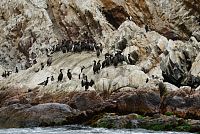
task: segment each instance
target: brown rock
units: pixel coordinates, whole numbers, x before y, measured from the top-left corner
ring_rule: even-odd
[[[117,102],[117,108],[119,111],[120,112],[127,112],[132,113],[130,112],[141,113],[155,113],[159,112],[159,108],[160,100],[159,94],[152,91],[147,91],[137,90],[133,92],[129,92],[125,93],[118,98],[116,104]]]
[[[78,109],[82,111],[92,109],[98,106],[99,104],[99,106],[102,105],[103,101],[104,102],[102,98],[94,91],[89,92],[91,91],[87,92],[82,92],[75,94],[74,95],[70,101],[67,103],[73,108]]]
[[[163,100],[163,101],[161,109],[162,113],[170,112],[184,118],[200,119],[200,93],[198,92],[194,92],[193,94],[189,95],[187,93],[186,94],[187,90],[180,90],[169,93]]]
[[[45,104],[40,104],[35,106],[18,104],[10,105],[9,106],[0,108],[0,128],[20,127],[29,127],[48,126],[65,124],[67,121],[66,122],[66,117],[72,117],[78,113],[76,110],[74,110],[69,106],[65,104],[53,103],[47,103]]]

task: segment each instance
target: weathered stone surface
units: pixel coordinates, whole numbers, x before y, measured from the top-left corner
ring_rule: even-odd
[[[1,128],[14,127],[30,127],[45,126],[60,125],[65,124],[66,120],[66,117],[74,115],[78,113],[66,104],[51,103],[47,103],[45,104],[41,104],[34,106],[32,106],[28,104],[27,105],[17,104],[10,105],[6,107],[1,107],[0,110],[0,116],[1,121],[0,122],[0,126]]]
[[[96,121],[93,125],[98,127],[111,128],[142,128],[159,131],[167,131],[171,130],[178,131],[197,132],[199,131],[200,122],[196,120],[185,120],[181,118],[174,116],[157,115],[154,117],[144,117],[140,115],[134,114],[125,115],[121,116],[113,114],[105,114],[103,117]]]
[[[170,112],[175,114],[181,117],[185,118],[189,118],[200,119],[200,114],[199,116],[200,111],[199,106],[200,108],[199,91],[196,92],[192,90],[189,88],[182,88],[176,91],[171,92],[167,95],[164,98],[162,104],[161,109],[163,113]]]
[[[94,110],[94,108],[99,106],[103,104],[104,100],[99,96],[97,92],[91,91],[93,92],[85,92],[74,94],[74,95],[68,103],[70,106],[76,109],[78,109],[82,111],[87,110]]]
[[[141,90],[137,91],[136,89],[136,91],[124,93],[122,94],[118,93],[120,94],[119,98],[116,99],[117,103],[116,101],[118,111],[124,113],[128,112],[129,113],[134,112],[138,113],[151,114],[159,112],[159,108],[160,100],[159,94],[156,93],[152,91],[147,91]]]

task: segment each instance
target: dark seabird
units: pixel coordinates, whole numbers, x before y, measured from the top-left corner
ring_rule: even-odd
[[[147,77],[146,82],[147,84],[149,80],[149,79]]]
[[[97,49],[96,52],[97,57],[99,58],[101,51],[100,53],[100,49]]]
[[[113,59],[113,63],[116,68],[118,64],[118,59],[116,55]]]
[[[64,69],[60,69],[60,73],[58,77],[58,82],[61,82],[63,78],[63,75],[62,70]]]
[[[19,71],[17,66],[15,69],[15,73],[18,73]]]
[[[101,53],[103,52],[103,47],[101,43],[100,44],[99,48]]]
[[[89,84],[90,88],[91,87],[95,84],[94,80],[91,79],[90,83]]]
[[[47,77],[47,79],[43,82],[37,85],[42,85],[47,86],[49,77]]]
[[[6,70],[4,73],[3,71],[2,77],[6,78],[7,74]]]
[[[87,75],[84,74],[84,76],[81,82],[81,86],[84,87],[87,80]]]
[[[148,25],[145,25],[145,29],[147,33],[149,30],[149,29]]]
[[[35,58],[33,61],[33,64],[37,64],[37,60]]]
[[[128,54],[128,60],[130,65],[134,65],[135,64],[135,60],[132,58],[130,54]]]
[[[54,81],[54,78],[52,74],[51,79],[51,81]]]
[[[98,74],[101,68],[101,64],[100,61],[102,60],[99,60],[96,66],[97,70],[97,72]]]
[[[72,76],[71,69],[68,69],[67,75],[70,81],[72,78]]]
[[[49,57],[47,61],[47,66],[51,66],[52,62],[52,57]]]
[[[93,66],[93,70],[94,74],[97,72],[96,63],[95,59],[93,62],[94,62]]]
[[[79,79],[81,79],[81,74],[82,76],[83,69],[85,69],[85,66],[82,66],[81,69],[81,73],[79,75]]]
[[[81,70],[82,73],[83,69],[85,69],[85,66],[83,66],[82,65]]]
[[[89,88],[90,83],[88,81],[87,76],[85,76],[85,80],[84,87],[85,85],[85,90],[86,92]]]

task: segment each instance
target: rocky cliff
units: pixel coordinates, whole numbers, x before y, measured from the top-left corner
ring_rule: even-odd
[[[70,102],[73,97],[69,92],[84,91],[79,78],[81,67],[85,66],[83,73],[87,75],[89,80],[93,78],[95,85],[88,90],[100,91],[103,98],[97,99],[100,103],[114,92],[132,91],[136,89],[141,90],[146,90],[158,97],[159,83],[164,81],[164,86],[169,94],[165,95],[168,99],[163,100],[162,96],[152,104],[155,108],[146,110],[154,111],[158,112],[160,101],[163,101],[162,109],[163,113],[167,111],[174,111],[180,115],[179,110],[183,110],[188,108],[195,109],[193,114],[199,118],[198,112],[199,103],[193,107],[189,106],[196,102],[186,103],[187,106],[182,107],[181,103],[176,107],[169,102],[174,102],[174,96],[182,97],[182,101],[190,101],[187,95],[195,97],[191,100],[194,100],[199,94],[200,74],[200,54],[200,12],[199,8],[200,4],[198,0],[115,0],[13,0],[2,0],[0,4],[0,73],[3,74],[5,70],[13,72],[8,78],[0,77],[1,98],[5,101],[0,105],[4,106],[16,103],[26,102],[30,104],[36,104],[52,102],[57,102],[78,105]],[[82,51],[77,53],[71,52],[54,51],[55,48],[63,44],[63,40],[76,42],[85,40],[92,44],[102,44],[103,48],[102,54],[97,58],[95,51]],[[122,54],[125,58],[123,62],[114,67],[113,65],[100,69],[98,74],[93,75],[93,60],[104,62],[105,53],[113,53],[122,48]],[[130,108],[128,104],[133,104],[125,101],[119,101],[119,109],[121,108],[123,112],[138,112],[135,108]],[[56,80],[48,82],[47,86],[39,86],[38,84],[46,80],[46,78],[53,76]],[[57,79],[60,69],[63,69],[64,77],[62,83],[57,83]],[[67,70],[72,69],[72,80],[67,79]],[[50,67],[46,65],[47,59],[52,56],[52,63]],[[130,64],[130,59],[127,63],[128,53],[134,61],[134,65]],[[191,110],[185,110],[185,117]],[[41,63],[44,63],[44,69],[41,70]],[[15,74],[17,66],[19,72]],[[181,90],[180,95],[175,92]],[[33,64],[35,58],[38,62]],[[150,94],[147,99],[151,100]],[[16,89],[14,92],[9,89]],[[139,112],[145,112],[145,107],[142,111]]]

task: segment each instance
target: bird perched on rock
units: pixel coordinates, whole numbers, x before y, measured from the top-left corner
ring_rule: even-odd
[[[68,69],[67,75],[70,81],[72,78],[72,76],[71,69]]]
[[[79,75],[79,79],[83,78],[83,71],[85,68],[85,66],[82,66],[81,69],[81,71]]]
[[[49,57],[47,61],[47,66],[51,66],[52,62],[52,57]]]
[[[147,77],[146,82],[147,84],[149,80],[149,79]]]
[[[99,58],[101,51],[100,53],[100,49],[97,49],[96,52],[97,57]]]
[[[52,74],[51,79],[51,81],[54,81],[54,78]]]
[[[43,82],[38,84],[38,85],[42,85],[47,86],[49,77],[47,77],[47,79]]]
[[[6,78],[7,74],[7,72],[5,70],[2,75],[2,77]]]
[[[94,80],[91,79],[89,85],[91,87],[95,84]]]
[[[114,66],[117,67],[118,63],[118,57],[116,56],[114,56],[113,61]]]
[[[94,59],[93,63],[94,61],[93,68],[93,72],[94,74],[98,71],[96,65],[96,61]]]
[[[15,73],[18,73],[19,71],[17,66],[15,69]]]
[[[101,64],[100,61],[102,60],[99,60],[96,66],[97,70],[97,72],[98,74],[101,68]]]
[[[149,30],[149,26],[147,25],[145,25],[145,29],[147,33]]]
[[[63,78],[63,75],[62,70],[64,69],[60,69],[60,73],[58,77],[58,82],[61,82]]]
[[[128,54],[128,61],[130,65],[134,65],[135,64],[135,60],[132,58],[130,54]]]
[[[85,87],[85,91],[86,91],[90,88],[88,87],[92,87],[95,83],[94,80],[90,79],[92,80],[89,82],[87,76],[85,76],[85,77],[81,82],[82,87],[86,86]]]

